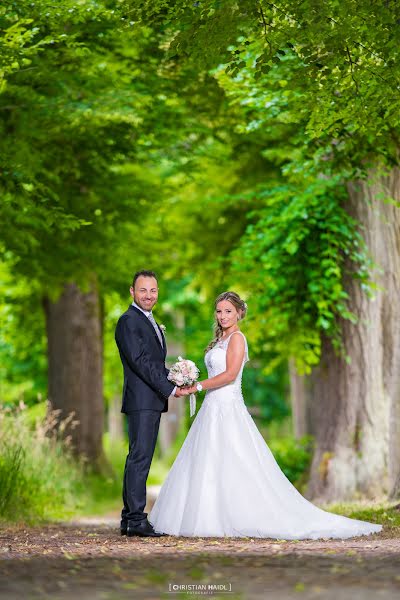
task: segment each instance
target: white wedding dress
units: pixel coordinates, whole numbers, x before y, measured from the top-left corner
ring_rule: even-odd
[[[207,391],[204,401],[193,422],[187,436],[163,485],[148,518],[155,530],[176,536],[201,537],[259,537],[291,540],[329,538],[347,538],[381,531],[382,525],[349,518],[322,510],[304,498],[288,480],[278,465],[244,404],[241,386],[243,368],[248,359],[247,342],[245,338],[246,350],[242,366],[234,382],[217,389]],[[230,335],[206,353],[205,361],[210,378],[226,370],[226,353]]]

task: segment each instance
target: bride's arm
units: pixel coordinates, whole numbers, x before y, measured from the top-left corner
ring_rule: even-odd
[[[245,343],[242,335],[232,335],[228,345],[226,357],[226,370],[216,376],[200,382],[204,390],[218,388],[231,383],[236,379],[242,365],[245,351]],[[193,393],[197,392],[196,385],[189,388],[184,388],[187,393]]]

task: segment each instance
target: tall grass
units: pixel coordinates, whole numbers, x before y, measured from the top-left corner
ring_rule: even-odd
[[[43,421],[39,421],[32,427],[23,408],[12,412],[0,408],[0,519],[8,521],[23,521],[30,524],[41,520],[64,518],[74,513],[82,500],[77,493],[84,476],[83,467],[72,458],[68,442],[61,443],[57,437],[55,427],[57,414],[53,412]],[[61,428],[71,422],[72,418],[63,421]]]

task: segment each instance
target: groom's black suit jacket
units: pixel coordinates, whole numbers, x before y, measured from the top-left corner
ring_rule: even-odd
[[[158,410],[164,412],[168,412],[168,399],[175,386],[167,378],[168,371],[165,366],[166,350],[165,339],[160,329],[164,344],[162,348],[155,329],[145,314],[132,305],[121,315],[116,326],[115,337],[123,366],[124,378],[122,405],[121,412],[128,413],[138,410],[149,409]]]

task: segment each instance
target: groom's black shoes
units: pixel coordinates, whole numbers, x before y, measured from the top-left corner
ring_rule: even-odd
[[[126,531],[126,535],[129,537],[137,536],[142,537],[160,537],[166,535],[155,531],[152,525],[147,521],[147,519],[136,523],[133,521],[129,521],[127,527]],[[122,526],[121,528],[121,535],[122,533]]]
[[[128,521],[125,519],[121,519],[120,526],[120,530],[121,536],[126,535],[127,535],[127,531]]]

